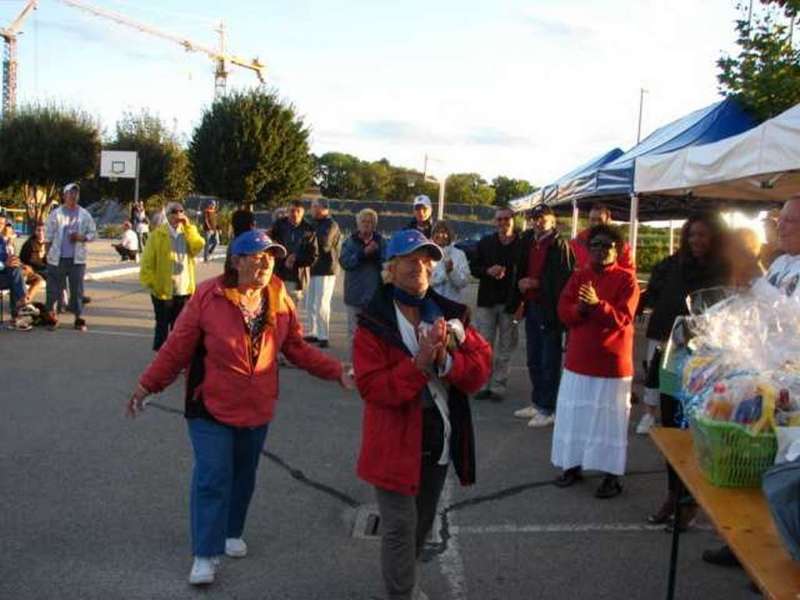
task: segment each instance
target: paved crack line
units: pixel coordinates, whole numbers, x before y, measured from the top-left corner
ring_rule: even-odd
[[[309,477],[301,470],[293,467],[278,455],[268,450],[262,450],[261,454],[273,463],[288,473],[293,479],[306,486],[316,490],[345,504],[351,508],[356,508],[362,504],[344,492],[337,489],[332,486],[315,480]],[[182,410],[151,401],[148,405],[164,412],[180,415],[184,414]]]

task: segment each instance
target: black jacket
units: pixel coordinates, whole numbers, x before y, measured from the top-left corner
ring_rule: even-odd
[[[311,276],[323,276],[336,275],[338,271],[338,259],[340,251],[341,233],[338,225],[334,219],[329,216],[318,219],[312,221],[315,228],[316,243],[318,251],[318,255],[316,260],[311,267]]]
[[[279,259],[274,272],[284,281],[291,281],[299,284],[301,289],[305,288],[308,282],[309,268],[317,259],[318,251],[314,227],[303,219],[296,227],[290,222],[288,218],[284,217],[275,222],[270,229],[269,235],[275,241],[286,247],[288,255],[292,254],[296,255],[296,261],[291,269],[286,266],[285,259]]]
[[[558,317],[557,308],[561,294],[574,269],[574,256],[569,242],[556,231],[551,244],[548,249],[539,291],[544,314],[543,319],[545,327],[553,329],[564,329]],[[513,279],[512,304],[515,308],[520,305],[524,298],[518,287],[519,280],[527,276],[530,252],[535,240],[534,230],[527,230],[520,237],[519,257]]]
[[[432,218],[430,218],[421,225],[419,225],[416,219],[412,219],[407,225],[404,229],[408,230],[413,229],[419,230],[427,238],[431,238],[434,222]]]
[[[479,279],[477,306],[482,307],[491,307],[500,304],[505,305],[508,312],[513,312],[515,307],[511,305],[512,288],[515,284],[514,278],[515,266],[519,259],[520,238],[519,234],[507,245],[503,245],[500,241],[499,234],[495,232],[480,238],[470,264],[470,270],[473,276]],[[486,274],[487,269],[495,265],[500,265],[506,267],[506,276],[502,279],[498,280]]]
[[[670,336],[675,319],[679,316],[688,314],[687,296],[695,291],[706,288],[727,285],[730,277],[730,267],[726,262],[719,260],[701,264],[691,256],[685,257],[679,254],[674,254],[661,261],[653,268],[649,282],[640,302],[645,307],[653,308],[647,327],[646,338],[665,342]]]
[[[463,485],[475,483],[475,443],[470,404],[468,395],[451,384],[449,388],[448,399],[449,419],[451,424],[450,447],[450,455],[456,472]],[[404,343],[398,326],[394,301],[394,285],[385,284],[378,288],[371,301],[358,317],[358,325],[367,329],[387,343],[396,346],[410,356],[412,355]],[[444,425],[438,410],[434,407],[423,412],[422,450],[423,461],[429,464],[436,464],[442,451]],[[429,289],[428,297],[433,299],[442,311],[444,320],[459,319],[467,327],[470,321],[469,309],[464,305],[450,300]]]

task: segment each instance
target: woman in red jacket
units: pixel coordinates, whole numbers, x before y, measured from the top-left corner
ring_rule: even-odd
[[[562,292],[558,307],[559,318],[568,329],[568,337],[565,366],[559,390],[552,446],[552,463],[564,470],[555,484],[566,488],[582,478],[582,468],[598,470],[606,474],[595,495],[599,498],[610,498],[622,492],[619,476],[625,471],[633,362],[634,314],[640,295],[635,275],[617,264],[617,254],[624,240],[616,229],[607,225],[597,225],[590,230],[588,238],[590,261],[588,267],[575,272]]]
[[[244,557],[248,549],[242,537],[246,514],[254,488],[256,470],[278,395],[278,370],[277,355],[279,351],[297,366],[320,378],[339,381],[345,388],[353,385],[339,362],[304,342],[294,306],[281,280],[272,276],[276,258],[285,256],[286,248],[273,242],[262,230],[251,230],[238,236],[231,245],[232,261],[222,276],[203,282],[182,312],[166,342],[143,374],[127,406],[128,415],[134,416],[144,407],[143,401],[149,394],[159,392],[171,384],[182,370],[186,369],[185,415],[194,452],[194,467],[191,488],[191,526],[194,561],[189,579],[191,584],[208,584],[214,581],[219,556]]]
[[[463,484],[468,485],[475,481],[474,441],[468,395],[481,389],[490,376],[492,360],[491,347],[469,324],[466,306],[441,297],[429,287],[433,262],[442,258],[441,250],[416,229],[396,232],[388,243],[383,286],[379,287],[371,301],[361,313],[354,339],[353,356],[357,387],[365,403],[358,471],[360,477],[375,487],[382,525],[381,562],[384,581],[390,599],[411,599],[416,587],[416,562],[433,522],[450,460]]]

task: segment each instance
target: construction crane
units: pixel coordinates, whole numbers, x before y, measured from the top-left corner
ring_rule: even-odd
[[[225,29],[222,21],[215,30],[219,36],[219,48],[215,49],[194,42],[186,38],[159,30],[149,25],[138,22],[116,12],[92,6],[76,0],[59,0],[63,3],[99,17],[109,19],[117,23],[180,45],[188,52],[197,52],[204,53],[215,62],[215,96],[219,97],[225,94],[228,74],[228,65],[230,64],[253,71],[262,85],[265,81],[264,74],[266,67],[256,58],[249,60],[225,53]]]
[[[13,113],[16,107],[17,87],[17,74],[18,70],[17,59],[17,39],[21,25],[30,12],[37,8],[38,0],[28,0],[18,16],[6,28],[0,28],[0,36],[4,41],[3,56],[2,93],[2,116]]]

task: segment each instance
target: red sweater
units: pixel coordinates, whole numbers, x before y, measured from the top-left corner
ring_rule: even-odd
[[[589,267],[590,261],[590,256],[588,246],[588,239],[589,229],[585,229],[578,234],[570,243],[572,249],[575,257],[575,269],[578,270]],[[617,264],[621,267],[635,272],[635,265],[633,261],[631,248],[629,242],[624,242],[622,249],[617,258]]]
[[[173,382],[181,370],[189,366],[198,343],[203,343],[206,353],[204,360],[205,377],[194,394],[201,394],[206,408],[213,417],[222,423],[238,427],[258,427],[272,420],[279,392],[277,355],[280,351],[295,365],[322,379],[335,380],[340,378],[342,369],[339,361],[303,341],[294,306],[281,280],[274,275],[264,292],[269,298],[270,311],[274,311],[274,326],[265,327],[258,357],[253,361],[250,340],[240,309],[225,297],[221,276],[204,281],[182,311],[166,342],[140,378],[140,382],[149,392],[158,393]]]
[[[599,273],[589,268],[574,272],[563,291],[559,301],[558,310],[559,318],[568,330],[568,337],[565,366],[569,370],[582,375],[609,378],[629,377],[633,375],[633,361],[634,317],[639,297],[638,283],[632,272],[614,264]],[[580,286],[591,281],[601,301],[583,316],[578,310],[579,301],[578,296]]]

